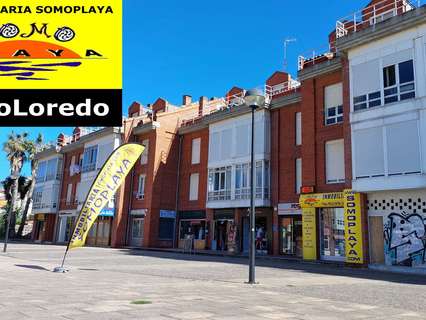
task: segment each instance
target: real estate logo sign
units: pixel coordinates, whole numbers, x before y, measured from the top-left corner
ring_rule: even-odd
[[[24,1],[2,0],[0,10],[0,125],[39,125],[44,126],[59,125],[82,125],[104,126],[121,125],[122,105],[122,0],[28,0]]]

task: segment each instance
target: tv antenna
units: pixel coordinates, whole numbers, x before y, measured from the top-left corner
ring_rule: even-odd
[[[284,41],[284,71],[286,71],[288,66],[288,61],[287,54],[288,44],[292,42],[294,42],[298,41],[294,38],[286,38]]]

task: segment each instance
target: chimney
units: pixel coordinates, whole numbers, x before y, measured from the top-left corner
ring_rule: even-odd
[[[75,142],[80,140],[81,135],[82,131],[80,127],[76,127],[73,131],[72,142]]]
[[[57,138],[57,146],[61,147],[65,146],[66,142],[65,135],[62,133],[60,133]]]
[[[182,104],[185,106],[186,106],[192,103],[192,96],[188,95],[183,95],[183,100]]]
[[[204,96],[201,96],[199,100],[199,116],[203,116],[204,111],[203,113],[205,107],[208,103],[208,98]]]

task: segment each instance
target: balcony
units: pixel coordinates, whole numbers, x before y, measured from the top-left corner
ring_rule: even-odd
[[[244,97],[247,90],[242,90],[241,92],[228,96],[215,99],[208,102],[206,106],[205,105],[201,114],[198,110],[193,114],[182,120],[181,126],[183,127],[192,125],[197,123],[202,120],[204,116],[207,116],[212,114],[218,112],[225,110],[229,110],[244,105]],[[292,79],[289,81],[283,82],[273,86],[264,85],[256,88],[262,91],[266,98],[266,103],[270,103],[272,99],[276,97],[287,93],[296,92],[300,86],[300,82],[296,80]]]
[[[402,0],[384,0],[364,8],[338,20],[336,23],[336,39],[344,37],[351,33],[355,33],[380,23],[398,15],[401,15],[407,12],[415,9],[421,6],[422,1]]]

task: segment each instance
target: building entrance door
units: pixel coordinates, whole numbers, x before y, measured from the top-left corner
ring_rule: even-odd
[[[280,253],[286,255],[290,255],[298,257],[302,256],[302,216],[285,216],[280,219]]]
[[[132,221],[131,241],[131,246],[137,247],[141,247],[143,246],[144,228],[144,218],[133,218]]]
[[[344,208],[320,208],[320,247],[321,259],[326,260],[341,261],[345,261],[345,236],[344,213]]]

